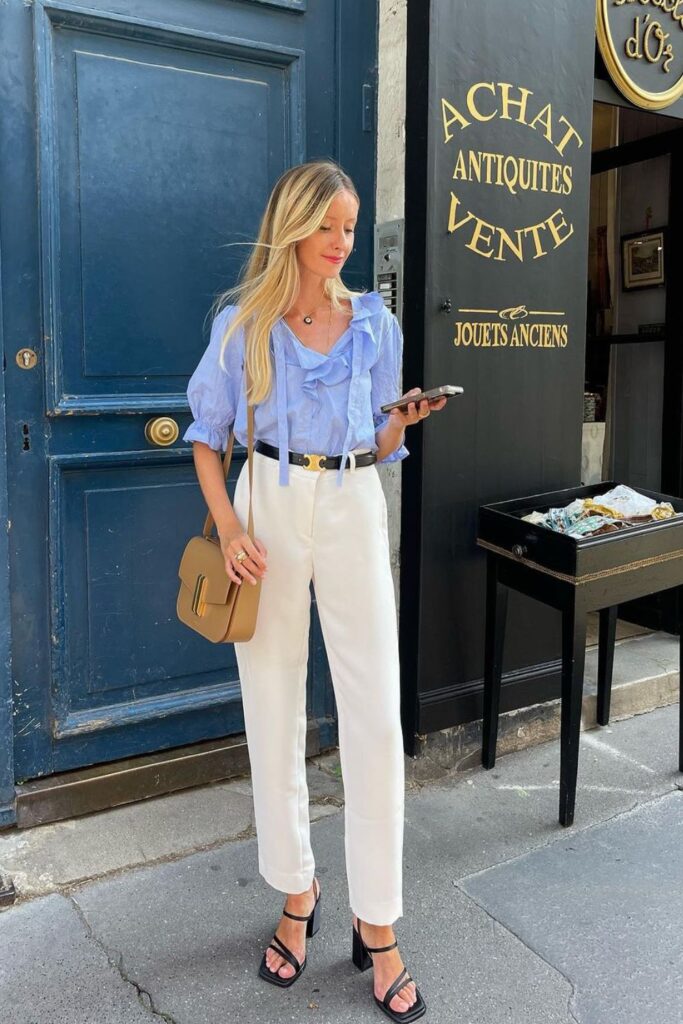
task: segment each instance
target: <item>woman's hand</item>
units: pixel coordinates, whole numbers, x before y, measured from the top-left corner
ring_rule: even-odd
[[[389,414],[389,420],[395,427],[400,428],[415,424],[428,416],[433,411],[438,411],[442,409],[448,400],[445,395],[437,399],[423,399],[417,407],[415,402],[409,402],[407,406],[392,409]],[[405,393],[402,398],[418,394],[424,389],[417,387]]]
[[[226,572],[232,581],[241,584],[243,578],[253,584],[257,582],[256,577],[264,578],[267,570],[266,560],[268,552],[262,542],[255,538],[253,542],[247,533],[240,529],[223,534],[219,532],[220,545],[225,559]],[[241,551],[245,551],[248,557],[239,561],[235,558]]]

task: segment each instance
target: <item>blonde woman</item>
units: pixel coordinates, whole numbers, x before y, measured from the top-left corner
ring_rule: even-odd
[[[307,660],[312,580],[337,703],[340,757],[345,793],[345,853],[352,922],[352,960],[362,970],[373,965],[375,1002],[394,1021],[412,1021],[425,1014],[425,1003],[402,963],[391,924],[402,914],[402,863],[404,787],[396,613],[387,534],[386,504],[376,464],[405,458],[404,430],[431,413],[427,400],[382,414],[379,407],[398,398],[402,337],[398,322],[377,293],[353,293],[339,275],[352,249],[360,202],[352,181],[335,163],[321,160],[290,168],[277,182],[268,201],[257,240],[237,287],[219,297],[209,344],[187,387],[193,419],[183,438],[191,441],[200,486],[216,523],[229,578],[243,586],[262,580],[257,626],[251,641],[235,644],[251,770],[260,873],[271,886],[287,894],[282,917],[258,971],[262,978],[284,988],[296,982],[306,964],[306,938],[316,933],[320,922],[321,892],[311,848],[305,759]],[[232,506],[226,493],[220,461],[232,425],[237,441],[247,444],[247,401],[254,406],[254,542],[245,531],[249,494],[246,462],[239,473]],[[245,365],[252,388],[245,394]],[[442,409],[445,398],[430,405]]]

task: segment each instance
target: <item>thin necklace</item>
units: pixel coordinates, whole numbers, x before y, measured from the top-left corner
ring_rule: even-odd
[[[329,353],[330,345],[330,337],[332,317],[332,304],[330,301],[329,306],[329,314],[325,354]],[[307,314],[302,316],[303,322],[310,325],[313,321],[312,314]],[[320,306],[312,311],[317,314],[317,310],[324,307]]]
[[[318,309],[324,308],[326,304],[322,304],[315,308],[312,312],[307,314],[296,313],[302,317],[303,322],[309,325],[313,323],[313,313],[317,313]],[[331,302],[330,304],[330,310],[331,308]]]

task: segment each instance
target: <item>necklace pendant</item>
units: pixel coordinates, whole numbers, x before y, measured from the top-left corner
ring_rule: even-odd
[[[313,322],[311,315],[307,315],[303,317],[303,322],[309,325]]]

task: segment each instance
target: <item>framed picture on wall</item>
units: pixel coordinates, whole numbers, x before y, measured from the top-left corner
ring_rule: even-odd
[[[622,256],[623,290],[629,290],[660,286],[664,284],[664,265],[665,227],[622,236]]]

